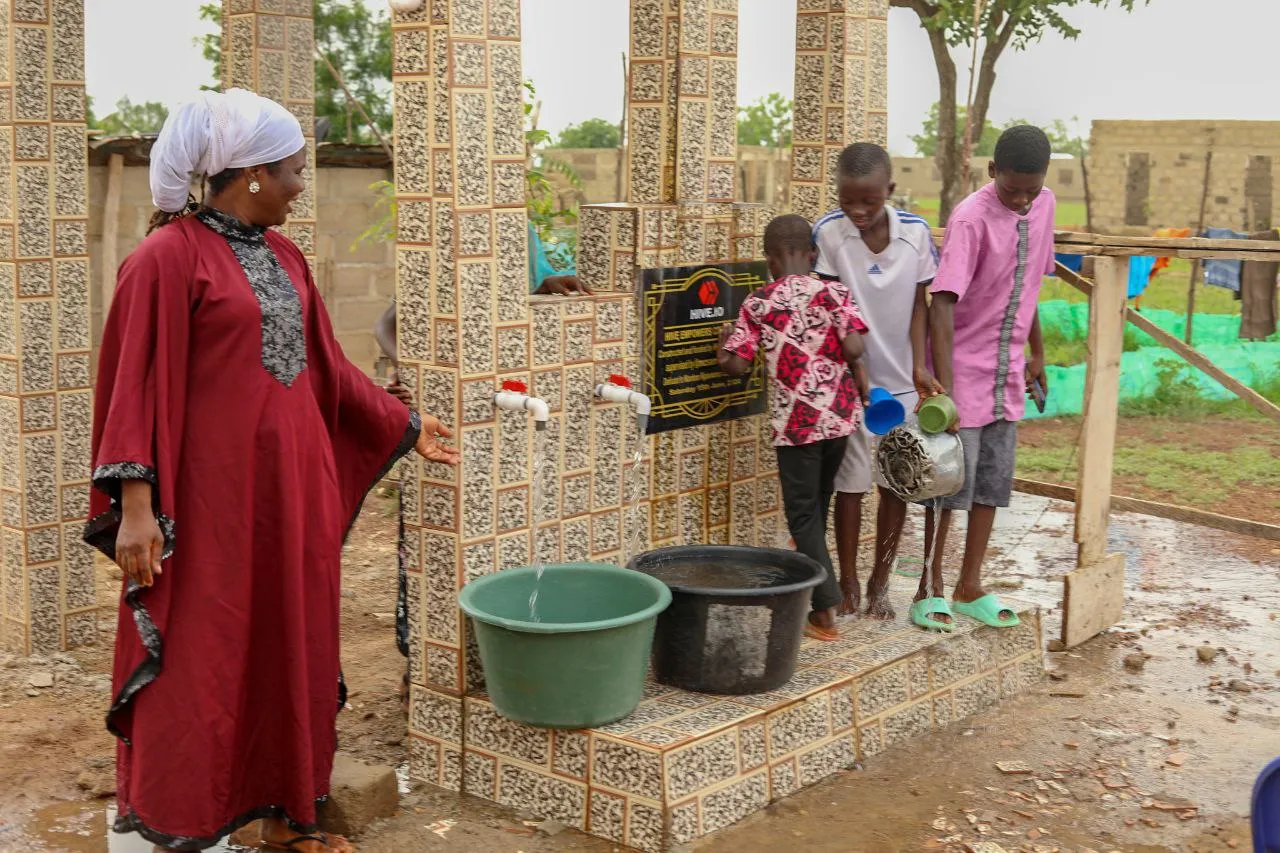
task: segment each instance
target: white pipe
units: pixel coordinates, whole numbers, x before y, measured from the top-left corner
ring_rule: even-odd
[[[637,414],[647,416],[651,411],[651,402],[648,396],[626,387],[610,383],[603,383],[596,386],[595,395],[608,402],[617,402],[626,403],[634,407]]]
[[[628,404],[634,408],[636,415],[639,432],[643,435],[646,431],[648,419],[651,412],[651,399],[646,395],[635,391],[628,387],[609,382],[596,385],[595,396],[607,402],[615,402]]]
[[[530,413],[537,429],[545,429],[546,425],[549,420],[549,407],[545,400],[522,393],[511,391],[500,391],[494,394],[494,404],[498,409],[510,411],[526,411]]]

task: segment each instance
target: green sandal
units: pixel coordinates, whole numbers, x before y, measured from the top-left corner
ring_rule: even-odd
[[[987,594],[971,602],[952,601],[952,605],[955,611],[974,619],[990,627],[1003,628],[1014,627],[1020,625],[1020,619],[1012,609],[1002,604],[996,594]],[[1007,611],[1013,615],[1008,619],[1000,619],[1001,611]]]
[[[930,597],[912,603],[910,609],[910,617],[912,622],[921,628],[949,633],[954,630],[954,617],[946,599],[941,597]],[[952,617],[952,622],[943,622],[933,618],[935,614]]]

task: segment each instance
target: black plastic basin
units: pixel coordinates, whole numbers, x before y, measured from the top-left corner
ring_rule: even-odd
[[[654,677],[661,683],[696,692],[731,695],[767,692],[783,686],[794,674],[813,589],[825,579],[826,569],[811,559],[795,551],[734,546],[697,545],[672,547],[640,554],[628,566],[664,581],[673,593],[672,605],[659,616],[653,648]]]

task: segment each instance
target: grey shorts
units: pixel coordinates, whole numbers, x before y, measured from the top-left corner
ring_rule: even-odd
[[[966,469],[964,486],[957,494],[942,499],[942,508],[947,510],[968,511],[975,504],[996,507],[1009,507],[1016,460],[1017,422],[1000,420],[979,428],[963,428],[958,432],[963,448]]]

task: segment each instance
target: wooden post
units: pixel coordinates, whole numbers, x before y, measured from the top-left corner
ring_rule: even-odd
[[[118,247],[120,210],[123,187],[124,158],[122,154],[112,153],[108,160],[107,186],[103,217],[102,250],[101,256],[102,272],[101,290],[102,298],[102,315],[104,320],[113,298],[119,261]]]
[[[1206,207],[1210,183],[1211,165],[1213,153],[1212,144],[1206,153],[1204,168],[1202,187],[1196,231],[1192,236],[1199,237],[1205,226]],[[1189,276],[1187,310],[1184,340],[1187,344],[1191,344],[1195,298],[1195,285],[1202,260],[1192,260]]]
[[[1077,569],[1066,576],[1062,640],[1067,647],[1079,644],[1119,621],[1123,610],[1124,555],[1107,555],[1107,534],[1111,506],[1112,468],[1117,424],[1119,381],[1125,322],[1128,260],[1123,257],[1097,257],[1095,287],[1090,298],[1087,377],[1079,452],[1075,539],[1079,546]]]

